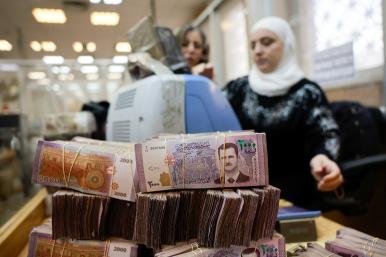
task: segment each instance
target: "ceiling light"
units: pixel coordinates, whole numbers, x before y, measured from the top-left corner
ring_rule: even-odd
[[[93,42],[88,42],[86,46],[87,51],[91,52],[95,52],[96,50],[96,44]]]
[[[87,90],[95,92],[95,91],[99,91],[100,89],[100,85],[98,84],[93,83],[91,84],[87,84]]]
[[[89,80],[98,80],[99,79],[99,75],[96,73],[89,73],[91,74],[86,74],[86,79]]]
[[[76,52],[80,52],[83,51],[83,45],[82,43],[77,41],[78,42],[74,42],[72,46],[73,46],[73,50]]]
[[[30,44],[30,46],[33,51],[37,52],[41,51],[42,48],[40,43],[37,41],[31,41]]]
[[[19,68],[20,67],[16,64],[12,63],[0,63],[0,71],[10,72],[15,71],[17,71]]]
[[[51,71],[55,74],[68,74],[70,71],[70,67],[68,66],[56,66],[52,67]]]
[[[94,58],[93,56],[89,56],[83,55],[85,56],[80,56],[77,58],[77,62],[81,64],[92,64],[94,62]]]
[[[118,52],[126,52],[128,53],[132,51],[131,45],[127,42],[118,42],[115,47],[115,50]]]
[[[101,0],[90,0],[90,3],[95,4],[97,4],[101,2]]]
[[[41,47],[44,51],[48,52],[52,52],[56,50],[56,46],[54,42],[50,41],[45,41],[41,42]]]
[[[62,24],[66,22],[66,16],[63,10],[61,9],[48,9],[38,8],[34,8],[32,11],[32,13],[37,22],[44,23],[51,23]]]
[[[119,15],[118,13],[114,12],[92,12],[90,16],[90,20],[93,25],[112,26],[118,25],[120,16]]]
[[[11,51],[12,49],[12,45],[6,40],[0,40],[0,51]]]
[[[43,62],[47,64],[62,64],[64,62],[64,58],[61,56],[44,56],[43,58]]]
[[[60,74],[58,75],[58,79],[64,81],[69,81],[74,79],[74,75],[70,73],[68,74]]]
[[[224,20],[226,21],[221,22],[220,26],[223,31],[228,31],[232,29],[233,28],[233,24],[231,22]]]
[[[77,92],[81,92],[80,86],[77,84],[69,84],[68,87],[65,88],[67,88],[71,91]]]
[[[107,76],[108,80],[118,80],[122,78],[122,73],[108,73]]]
[[[85,74],[92,73],[97,73],[98,71],[98,67],[94,65],[84,65],[86,66],[82,66],[80,69],[81,72]]]
[[[41,79],[37,81],[37,84],[40,85],[44,85],[48,86],[50,84],[50,80],[48,79]]]
[[[121,65],[110,65],[108,68],[109,72],[113,73],[117,73],[124,72],[125,70],[125,66]]]
[[[111,5],[118,5],[122,3],[122,0],[103,0],[104,4]]]
[[[114,56],[113,59],[113,63],[120,64],[126,64],[128,61],[128,56],[123,55],[121,56]]]
[[[32,80],[40,80],[46,78],[46,73],[44,72],[38,72],[34,71],[36,72],[29,72],[28,74],[28,78]]]
[[[60,89],[60,85],[56,84],[55,83],[52,87],[53,91],[59,91]]]

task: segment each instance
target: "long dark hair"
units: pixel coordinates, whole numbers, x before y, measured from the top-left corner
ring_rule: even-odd
[[[207,41],[207,37],[205,33],[201,28],[190,25],[181,31],[179,39],[181,47],[186,39],[187,34],[190,32],[196,31],[199,32],[200,35],[203,43],[202,48],[203,46],[203,57],[199,60],[200,63],[205,62],[205,63],[208,62],[209,50],[209,46]]]

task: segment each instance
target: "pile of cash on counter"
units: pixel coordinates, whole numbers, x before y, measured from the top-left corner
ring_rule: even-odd
[[[250,256],[285,256],[284,238],[274,232],[281,190],[269,185],[266,138],[265,134],[248,131],[234,132],[158,136],[140,143],[118,143],[76,138],[72,141],[39,141],[35,155],[32,181],[39,184],[59,188],[52,196],[52,220],[45,224],[32,230],[30,237],[29,256],[78,256],[78,253],[91,253],[86,256],[194,256],[200,251],[201,256]]]
[[[317,243],[307,243],[306,247],[300,244],[289,250],[288,254],[289,256],[304,257],[319,257],[323,256],[334,257],[346,256],[359,257],[379,257],[386,256],[386,241],[369,235],[359,231],[346,227],[337,230],[336,239],[325,242],[325,248]]]
[[[325,245],[326,249],[340,256],[353,256],[364,257],[368,256],[377,257],[386,256],[386,240],[374,237],[359,231],[349,228],[345,227],[338,230],[336,235],[336,239],[326,242]]]

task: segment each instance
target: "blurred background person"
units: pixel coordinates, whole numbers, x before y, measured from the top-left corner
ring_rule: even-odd
[[[84,111],[88,111],[90,112],[94,115],[97,127],[96,126],[96,131],[92,133],[91,138],[101,140],[106,140],[106,126],[107,118],[109,107],[110,105],[108,101],[103,101],[95,102],[91,101],[83,105],[81,110]]]
[[[182,31],[180,39],[181,49],[183,55],[192,73],[192,74],[201,75],[206,77],[213,80],[214,73],[212,64],[208,63],[209,47],[207,42],[207,38],[204,32],[198,27],[189,26]]]

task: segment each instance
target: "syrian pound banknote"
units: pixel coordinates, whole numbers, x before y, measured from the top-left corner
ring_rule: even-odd
[[[338,230],[336,235],[336,239],[328,241],[325,244],[326,249],[338,255],[343,256],[352,256],[365,257],[370,256],[375,257],[386,256],[386,240],[380,239],[351,228],[343,227]]]
[[[246,187],[268,185],[268,170],[267,159],[266,138],[264,133],[256,133],[248,131],[240,132],[212,133],[173,136],[161,136],[144,142],[135,146],[138,179],[140,192],[151,192],[168,190],[173,189],[189,189]]]
[[[136,193],[135,162],[134,144],[129,144],[125,147],[115,146],[111,146],[91,145],[87,143],[67,141],[46,141],[40,140],[38,144],[35,157],[33,169],[32,182],[39,184],[50,186],[70,188],[79,191],[92,194],[107,196],[123,200],[135,202]]]
[[[366,248],[359,249],[355,249],[355,247],[348,244],[342,244],[338,242],[331,241],[327,241],[325,244],[326,249],[340,256],[354,256],[359,257],[378,256],[376,255],[369,255],[372,253],[367,253],[366,250]],[[378,255],[381,256],[383,255]]]
[[[205,248],[201,247],[196,243],[192,243],[190,242],[184,245],[178,245],[174,247],[170,247],[156,254],[155,253],[155,257],[164,257],[168,256],[189,257],[199,256],[214,257],[238,257],[242,256],[251,257],[286,257],[285,241],[283,236],[277,233],[275,233],[272,239],[268,240],[261,240],[253,242],[248,247],[242,246],[232,246],[228,248]]]
[[[327,250],[316,242],[308,242],[306,247],[302,244],[298,244],[297,246],[293,247],[287,251],[287,255],[289,256],[308,257],[319,257],[324,256],[335,257],[339,257],[339,255],[333,253]]]
[[[117,239],[108,241],[82,240],[78,240],[60,239],[56,240],[52,239],[51,221],[49,220],[48,222],[38,227],[35,227],[31,232],[29,242],[28,257],[43,257],[50,256],[54,257],[73,256],[82,256],[103,257],[107,256],[112,257],[122,257],[126,256],[137,257],[138,246],[132,241],[121,240]]]

